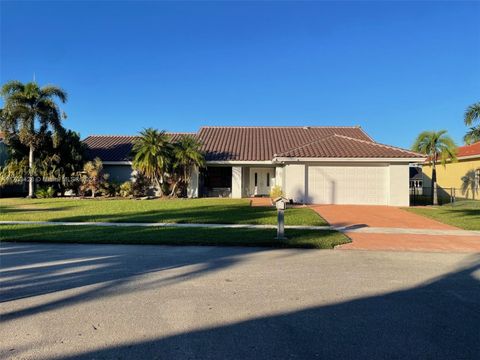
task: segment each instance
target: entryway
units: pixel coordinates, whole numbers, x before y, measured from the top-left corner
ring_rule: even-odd
[[[250,168],[250,193],[255,196],[269,195],[271,188],[274,184],[275,170],[274,168]]]

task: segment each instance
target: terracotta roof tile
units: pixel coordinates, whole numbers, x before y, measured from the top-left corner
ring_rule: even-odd
[[[457,158],[469,156],[474,156],[476,155],[480,156],[480,142],[478,142],[473,144],[464,146],[458,147],[457,156]]]
[[[271,161],[275,156],[290,157],[346,157],[371,158],[375,157],[386,158],[414,158],[423,156],[407,150],[376,143],[359,127],[202,127],[195,136],[203,143],[202,147],[207,161]],[[104,161],[121,161],[130,160],[130,153],[136,136],[89,136],[83,141],[88,145],[90,158],[99,157]],[[174,140],[184,133],[171,133]]]
[[[277,155],[279,157],[322,158],[413,158],[424,157],[423,155],[407,150],[374,142],[358,139],[336,134],[335,134],[286,151]]]
[[[373,140],[359,127],[202,127],[199,132],[198,137],[203,143],[203,150],[206,152],[206,161],[265,161],[272,160],[274,155],[333,134],[343,135],[370,142]]]
[[[92,135],[83,140],[88,149],[87,154],[88,159],[92,159],[98,157],[104,161],[127,161],[131,160],[131,155],[130,155],[133,144],[137,136],[123,136],[101,135]],[[193,133],[168,133],[171,137],[172,141],[176,141],[181,135],[196,135]]]

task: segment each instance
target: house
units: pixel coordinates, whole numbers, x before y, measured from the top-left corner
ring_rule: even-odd
[[[416,164],[412,164],[409,169],[409,182],[410,192],[413,193],[418,194],[422,194],[423,186],[423,175],[421,166],[420,166]]]
[[[417,153],[399,148],[377,143],[359,127],[207,127],[203,127],[194,135],[202,142],[207,166],[203,169],[194,169],[188,193],[190,197],[228,196],[234,198],[268,195],[273,186],[280,186],[287,198],[299,203],[367,204],[409,206],[409,163],[424,162],[424,157]],[[91,159],[98,156],[103,161],[106,169],[115,180],[127,180],[132,174],[130,150],[135,137],[127,136],[89,136],[84,141],[88,147]],[[173,132],[172,140],[181,135]]]
[[[436,165],[437,175],[437,183],[439,188],[449,194],[454,190],[456,196],[459,197],[467,196],[467,194],[463,194],[461,190],[462,186],[462,177],[473,171],[477,173],[477,183],[480,176],[480,141],[471,145],[462,146],[457,148],[457,162],[447,161],[446,165],[442,166],[440,162]],[[432,184],[431,183],[432,169],[431,165],[426,163],[423,166],[424,187],[431,188]]]

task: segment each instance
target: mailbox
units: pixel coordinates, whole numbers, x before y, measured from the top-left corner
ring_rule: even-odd
[[[289,200],[283,197],[278,197],[273,200],[275,203],[277,210],[285,210],[286,208],[286,206],[289,201]]]
[[[285,240],[286,238],[284,232],[284,211],[286,208],[287,202],[288,204],[289,200],[283,197],[279,197],[275,199],[274,198],[275,205],[277,210],[278,216],[277,237],[276,238],[280,240]]]

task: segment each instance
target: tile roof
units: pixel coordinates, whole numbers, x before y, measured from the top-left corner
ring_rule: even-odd
[[[202,148],[207,161],[271,161],[275,156],[286,157],[375,158],[417,158],[423,156],[410,151],[377,143],[371,138],[359,127],[202,127],[196,135],[203,144]],[[130,153],[136,136],[89,136],[84,141],[89,149],[89,158],[99,157],[104,161],[123,161],[130,160]],[[184,133],[170,133],[175,141],[177,137]]]
[[[206,152],[206,161],[223,161],[227,160],[234,161],[268,161],[273,159],[274,155],[311,142],[330,135],[336,134],[343,135],[371,142],[373,140],[359,127],[202,127],[198,134],[199,139],[203,142],[203,150]]]
[[[321,158],[413,158],[424,157],[421,154],[407,150],[370,141],[335,134],[289,150],[276,155],[280,157]]]
[[[87,153],[87,159],[91,159],[98,157],[104,161],[128,161],[132,159],[130,154],[135,140],[138,136],[129,136],[107,135],[91,135],[82,141],[87,145],[88,150]],[[176,141],[181,135],[196,135],[193,133],[168,133],[171,137],[172,141]]]
[[[458,147],[457,152],[457,158],[459,158],[469,156],[473,156],[477,155],[480,156],[480,142],[478,142],[473,144],[464,146]]]

